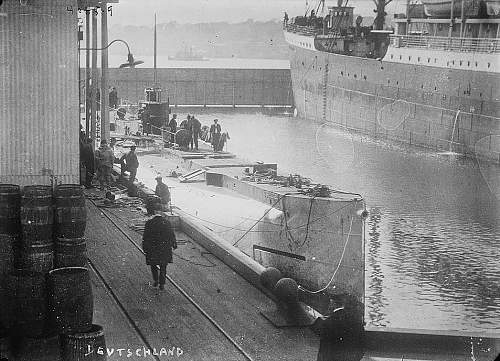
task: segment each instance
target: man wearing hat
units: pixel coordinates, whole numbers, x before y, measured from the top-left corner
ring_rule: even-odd
[[[162,181],[162,176],[158,176],[154,179],[156,179],[157,183],[155,190],[155,195],[159,197],[160,197],[163,210],[167,210],[170,202],[171,201],[171,197],[170,192],[168,186],[164,183]]]
[[[221,133],[221,127],[219,123],[218,125],[218,119],[214,119],[214,123],[211,125],[210,130],[210,138],[212,146],[214,151],[217,151],[220,139]]]
[[[123,178],[125,171],[129,171],[130,176],[129,177],[129,181],[132,185],[134,181],[137,173],[137,171],[139,164],[136,153],[135,154],[136,146],[131,146],[129,152],[122,156],[120,160],[121,168],[121,175]]]
[[[98,166],[98,177],[101,187],[109,186],[114,159],[114,155],[112,151],[109,147],[107,143],[106,139],[102,139],[100,145],[100,146],[95,155],[96,157],[96,162]]]

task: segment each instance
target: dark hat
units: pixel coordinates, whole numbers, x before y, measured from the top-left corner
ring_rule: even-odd
[[[103,144],[107,144],[107,140],[106,139],[102,139],[100,143],[102,145]]]
[[[159,176],[155,177],[155,180],[162,180],[162,176],[161,175],[157,175]]]
[[[135,150],[136,148],[136,146],[134,145],[130,147],[131,150]]]

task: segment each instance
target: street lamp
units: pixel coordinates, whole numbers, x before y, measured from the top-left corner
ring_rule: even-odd
[[[98,51],[107,49],[109,47],[114,43],[117,42],[121,42],[125,44],[127,48],[128,51],[127,62],[120,65],[119,68],[123,68],[128,67],[133,68],[137,65],[144,63],[144,61],[139,60],[135,60],[132,53],[131,52],[128,43],[123,40],[119,39],[114,39],[116,40],[111,41],[108,45],[102,48],[82,48],[79,50],[98,50]]]

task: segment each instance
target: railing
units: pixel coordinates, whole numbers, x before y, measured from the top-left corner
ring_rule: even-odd
[[[312,26],[302,26],[293,24],[289,24],[284,26],[285,30],[288,32],[296,33],[300,35],[309,36],[314,36],[318,34],[322,34],[323,30],[321,29],[316,28]]]
[[[500,53],[500,39],[492,38],[460,38],[438,37],[426,36],[404,35],[391,35],[391,44],[395,47],[420,48],[435,49],[460,52],[492,53]]]

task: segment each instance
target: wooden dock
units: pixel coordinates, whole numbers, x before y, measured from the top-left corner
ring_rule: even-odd
[[[95,272],[94,289],[96,296],[95,320],[104,326],[108,348],[131,348],[134,352],[137,348],[176,349],[182,350],[181,360],[316,360],[319,347],[319,337],[309,329],[289,328],[277,329],[260,314],[261,310],[273,309],[275,305],[270,299],[244,280],[232,270],[181,232],[176,233],[179,244],[174,256],[174,263],[167,267],[168,280],[164,292],[153,289],[149,284],[151,278],[150,271],[140,250],[141,235],[128,227],[144,216],[130,208],[99,208],[88,200],[87,244],[89,260]],[[171,359],[173,356],[163,356],[155,359]]]

